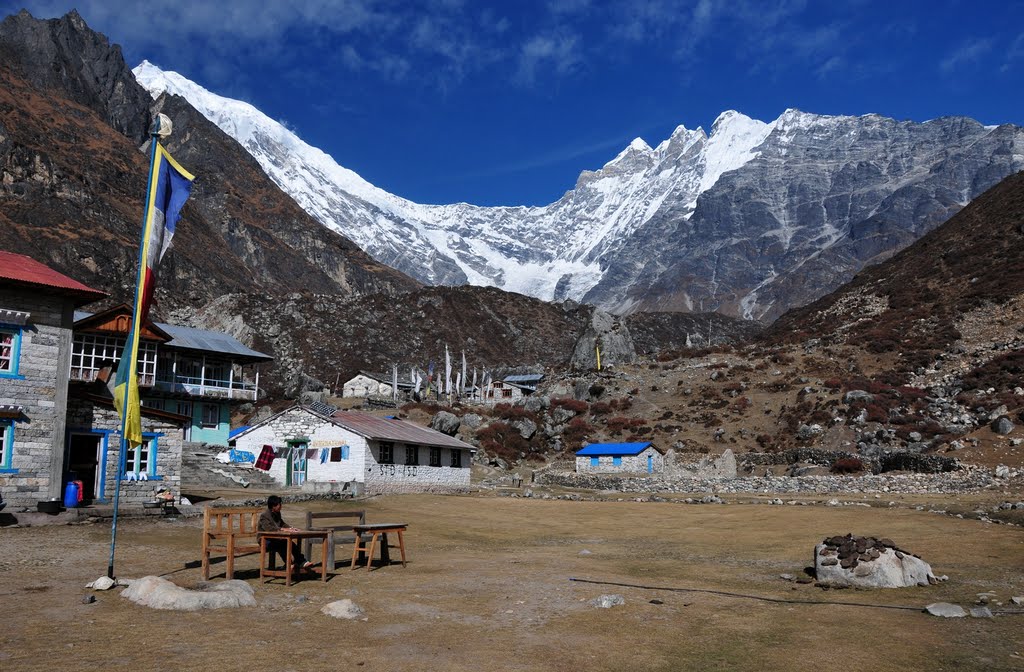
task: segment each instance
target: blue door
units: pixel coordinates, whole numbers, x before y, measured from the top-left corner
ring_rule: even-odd
[[[653,473],[653,457],[652,455],[648,455],[647,462],[647,469],[648,473]]]

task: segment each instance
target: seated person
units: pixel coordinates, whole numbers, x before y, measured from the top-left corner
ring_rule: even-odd
[[[298,532],[297,528],[289,527],[281,517],[282,500],[279,496],[271,495],[267,501],[268,510],[261,512],[258,523],[258,532],[275,532],[279,531]],[[269,539],[266,544],[272,558],[275,552],[286,562],[287,552],[286,541],[281,539]],[[306,561],[299,548],[299,544],[293,540],[292,547],[293,568],[309,569],[313,563]]]

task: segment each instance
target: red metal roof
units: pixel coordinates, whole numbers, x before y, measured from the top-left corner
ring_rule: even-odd
[[[104,292],[91,288],[27,256],[4,251],[0,251],[0,281],[8,281],[60,290],[59,293],[77,296],[88,301],[95,301],[108,295]]]
[[[435,430],[425,428],[403,420],[380,417],[364,413],[348,411],[338,411],[330,419],[337,424],[369,439],[392,441],[430,446],[437,446],[470,450],[476,450],[473,446]]]

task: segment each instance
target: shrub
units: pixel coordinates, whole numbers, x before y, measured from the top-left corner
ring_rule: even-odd
[[[563,443],[565,449],[575,451],[582,447],[587,441],[594,431],[593,427],[583,418],[578,417],[571,420],[562,435]]]
[[[517,461],[522,453],[530,453],[531,445],[523,438],[521,434],[507,423],[497,421],[491,423],[477,431],[476,436],[480,443],[481,448],[487,452],[498,456],[508,461]]]
[[[863,462],[858,458],[839,458],[833,462],[830,471],[837,474],[848,474],[863,471],[864,467]]]
[[[607,402],[595,402],[590,405],[590,410],[591,414],[595,416],[608,414],[612,409],[612,404]]]
[[[577,400],[570,397],[559,397],[551,399],[551,407],[555,408],[559,407],[564,408],[578,414],[584,413],[588,410],[588,406],[587,402],[581,400]]]
[[[622,416],[615,416],[607,420],[606,425],[609,431],[615,433],[620,433],[629,423],[629,419]]]

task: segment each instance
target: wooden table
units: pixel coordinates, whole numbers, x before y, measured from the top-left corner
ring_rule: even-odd
[[[378,543],[378,538],[383,536],[381,547],[381,559],[386,565],[391,561],[389,560],[387,533],[397,533],[398,537],[403,567],[407,566],[404,545],[403,532],[407,529],[408,525],[404,523],[375,523],[352,526],[356,536],[353,551],[351,568],[355,569],[358,556],[361,551],[367,551],[367,570],[371,568],[374,552]],[[369,545],[360,541],[362,535],[370,535]]]
[[[258,536],[260,541],[260,579],[262,583],[265,578],[284,578],[286,586],[290,586],[293,572],[293,544],[306,539],[321,539],[322,545],[320,569],[322,581],[327,582],[327,567],[326,560],[328,552],[328,537],[331,531],[325,530],[311,530],[289,531],[282,530],[273,532],[260,532]],[[267,568],[267,557],[268,553],[267,544],[269,540],[283,540],[286,544],[286,553],[285,568],[281,570]]]

